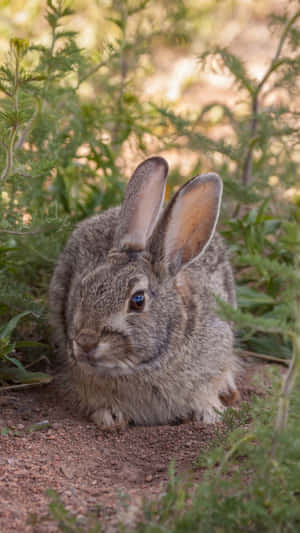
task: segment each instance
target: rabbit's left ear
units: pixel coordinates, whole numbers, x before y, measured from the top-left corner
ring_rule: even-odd
[[[213,173],[196,176],[184,185],[177,193],[167,208],[159,224],[160,228],[158,228],[161,249],[160,254],[167,270],[174,275],[185,265],[190,263],[201,254],[203,253],[209,244],[214,234],[219,215],[222,193],[222,182],[218,175]]]
[[[114,240],[114,245],[117,249],[124,250],[139,251],[144,250],[154,228],[162,208],[164,196],[168,167],[167,163],[162,157],[151,157],[140,164],[135,171],[131,178],[127,187]]]

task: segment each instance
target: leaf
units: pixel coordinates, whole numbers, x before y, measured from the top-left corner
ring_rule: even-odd
[[[48,12],[46,17],[49,24],[52,29],[54,29],[56,27],[58,18],[55,14]]]
[[[0,364],[0,372],[1,380],[10,381],[17,383],[23,383],[27,384],[34,383],[42,383],[46,384],[51,382],[53,378],[49,375],[45,373],[41,372],[33,372],[26,370],[23,366],[23,369],[8,366]]]
[[[65,181],[60,171],[57,171],[57,175],[54,187],[57,193],[61,203],[67,213],[70,213],[70,206],[67,188],[65,182]]]
[[[242,86],[247,89],[250,94],[253,94],[255,90],[255,86],[253,81],[249,76],[242,60],[237,56],[233,54],[226,48],[217,47],[211,52],[206,52],[199,57],[199,61],[204,65],[207,63],[208,59],[214,58],[219,56],[222,61],[223,65],[229,70],[237,81],[239,81]]]
[[[286,359],[290,359],[292,355],[292,351],[290,343],[283,342],[282,338],[277,335],[260,333],[253,336],[246,341],[246,345],[247,349],[256,353],[262,353],[273,356]]]
[[[56,33],[56,38],[57,40],[62,38],[66,38],[68,37],[72,39],[73,38],[77,36],[77,32],[75,31],[61,31]]]
[[[222,316],[225,316],[228,320],[232,321],[237,324],[240,328],[255,331],[274,333],[279,333],[285,335],[289,333],[287,326],[282,322],[284,321],[274,318],[268,318],[256,316],[248,312],[244,312],[239,309],[235,309],[232,305],[226,302],[216,295],[215,294],[216,301],[219,308],[218,310]]]
[[[264,233],[265,235],[269,234],[273,235],[277,229],[279,229],[281,225],[281,221],[276,219],[272,219],[268,220],[265,220],[264,225]]]
[[[108,17],[105,19],[115,24],[123,31],[124,27],[124,21],[120,18],[112,17]]]
[[[18,341],[15,343],[15,347],[18,349],[27,348],[50,348],[48,347],[50,346],[45,343],[38,342],[34,341],[28,341],[24,340],[26,341]]]
[[[27,428],[27,432],[31,432],[48,430],[51,426],[48,420],[43,420],[43,421],[35,423]]]
[[[14,357],[6,355],[5,359],[10,362],[14,365],[22,372],[26,371],[25,370],[25,369],[20,361]]]
[[[271,304],[275,302],[274,298],[262,292],[245,285],[237,286],[237,295],[238,303],[241,308],[249,308],[254,307],[259,304]]]
[[[21,313],[12,318],[0,331],[0,339],[2,338],[3,339],[10,338],[11,334],[15,329],[19,321],[25,316],[32,315],[32,311],[25,311]]]

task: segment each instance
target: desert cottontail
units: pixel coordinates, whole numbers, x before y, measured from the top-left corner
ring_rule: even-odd
[[[73,392],[95,423],[104,428],[110,428],[132,422],[139,424],[162,424],[191,417],[209,423],[215,422],[224,407],[222,400],[238,396],[234,378],[238,365],[233,350],[233,333],[231,325],[217,315],[214,293],[235,306],[235,287],[232,271],[222,239],[215,231],[221,203],[222,183],[219,177],[212,173],[196,176],[180,188],[166,208],[162,209],[168,167],[166,161],[159,157],[152,157],[140,164],[129,181],[122,206],[110,209],[79,224],[69,240],[59,259],[50,287],[50,319],[55,347],[68,370],[68,381]]]

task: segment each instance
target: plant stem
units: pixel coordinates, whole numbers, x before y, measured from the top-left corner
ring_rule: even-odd
[[[21,384],[18,384],[6,386],[1,387],[1,393],[7,391],[11,391],[16,390],[25,389],[38,386],[45,385],[45,382],[41,381],[42,382],[37,382]],[[52,379],[49,375],[49,382],[53,380]]]
[[[252,357],[272,362],[284,365],[288,367],[290,363],[290,361],[285,359],[258,353],[245,350],[240,350],[239,353],[242,356],[249,357],[247,356]]]
[[[255,143],[255,137],[258,123],[259,107],[259,95],[266,82],[270,76],[284,61],[278,61],[284,44],[289,33],[291,27],[300,15],[300,10],[298,10],[290,20],[286,24],[281,36],[274,56],[269,67],[258,84],[253,94],[251,94],[252,98],[251,111],[251,117],[249,132],[249,137],[250,139],[248,148],[242,169],[241,179],[242,183],[245,188],[249,185],[251,174],[251,170],[253,158],[253,154]],[[235,211],[235,216],[237,216],[240,209]]]
[[[296,21],[300,16],[300,10],[298,10],[290,20],[286,24],[281,36],[274,56],[272,60],[269,68],[261,80],[256,89],[256,93],[258,94],[271,74],[283,63],[278,61],[283,47],[291,27]]]
[[[124,92],[128,71],[128,65],[126,57],[125,51],[127,40],[127,29],[128,15],[129,17],[127,6],[117,2],[117,6],[120,12],[122,32],[122,37],[120,40],[119,64],[120,68],[120,79],[118,99],[117,105],[118,109],[118,116],[122,117],[123,111],[123,98]],[[119,119],[115,121],[112,133],[112,145],[117,154],[119,151],[119,146],[120,142],[119,138],[120,124]]]
[[[280,395],[278,405],[278,409],[275,423],[271,449],[271,457],[274,458],[277,448],[278,440],[281,434],[285,431],[287,423],[289,407],[291,392],[292,392],[297,375],[300,370],[300,293],[298,292],[295,299],[294,313],[295,319],[295,329],[291,336],[293,344],[293,356],[290,362],[289,369],[283,381],[281,394]],[[296,259],[295,263],[296,271],[300,274],[300,258]],[[300,228],[298,231],[298,240],[300,243]]]
[[[277,449],[278,439],[282,434],[285,431],[288,417],[290,398],[298,371],[300,370],[300,336],[295,334],[293,341],[293,358],[290,364],[289,369],[284,379],[282,386],[282,390],[279,398],[277,415],[275,423],[271,449],[271,458],[274,458]],[[299,313],[300,311],[300,305],[299,307]]]
[[[252,440],[254,440],[255,436],[255,435],[251,434],[247,433],[249,434],[244,435],[241,439],[236,442],[225,455],[216,472],[216,477],[220,476],[224,468],[224,467],[228,461],[236,451],[242,443]]]
[[[36,108],[32,116],[28,122],[28,123],[24,129],[24,130],[20,135],[19,139],[16,144],[16,149],[21,149],[26,139],[32,128],[33,124],[41,109],[42,105],[41,99],[39,98],[38,97]]]
[[[257,128],[258,118],[259,105],[258,98],[258,93],[256,92],[253,97],[252,104],[252,116],[250,124],[250,129],[249,133],[250,141],[246,156],[243,167],[242,174],[242,183],[245,188],[248,186],[250,178],[253,157],[253,153],[255,142],[254,143]]]
[[[2,182],[3,181],[7,178],[11,171],[13,167],[14,152],[16,136],[17,134],[17,127],[15,126],[13,127],[12,127],[10,132],[8,141],[8,145],[6,149],[6,164],[0,178]]]
[[[75,90],[77,90],[83,82],[96,72],[101,68],[107,64],[105,61],[100,61],[96,66],[92,68],[84,75],[79,79],[75,88]]]
[[[8,177],[13,168],[14,156],[14,152],[16,145],[16,138],[18,130],[18,123],[16,117],[16,121],[10,129],[8,141],[8,145],[6,149],[6,162],[5,167],[1,175],[0,180],[3,181]],[[19,107],[18,100],[19,76],[19,59],[18,50],[15,53],[15,62],[14,85],[14,92],[12,96],[14,104],[14,110],[17,118],[18,116]]]
[[[14,231],[10,230],[0,229],[0,234],[5,234],[22,236],[39,234],[44,232],[44,229],[42,228],[39,229],[30,231]]]

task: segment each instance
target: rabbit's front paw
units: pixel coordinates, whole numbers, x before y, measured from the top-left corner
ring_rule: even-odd
[[[226,407],[219,402],[216,401],[214,405],[211,405],[196,411],[194,411],[194,416],[193,418],[198,421],[202,422],[205,424],[215,424],[221,421],[222,414],[226,408]]]
[[[91,418],[96,425],[103,429],[108,430],[113,430],[127,425],[127,422],[122,412],[117,408],[100,408],[92,413]]]
[[[215,424],[221,421],[222,414],[226,408],[223,405],[219,404],[216,406],[207,408],[207,409],[203,411],[202,418],[202,419],[205,424]]]

